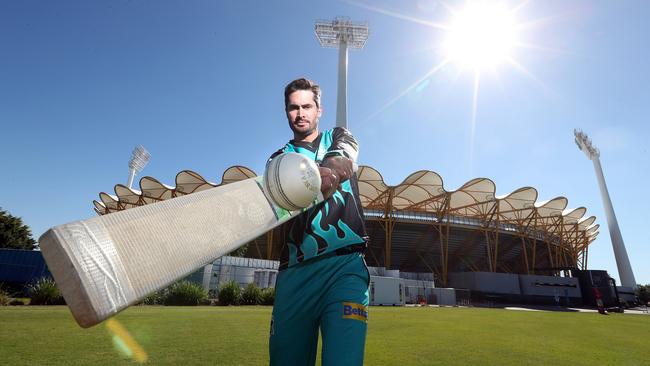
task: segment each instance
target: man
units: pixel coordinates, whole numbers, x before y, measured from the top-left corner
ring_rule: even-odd
[[[271,157],[287,152],[297,152],[313,158],[319,166],[323,184],[321,189],[326,200],[297,217],[287,225],[287,242],[282,251],[280,270],[276,284],[276,295],[271,324],[270,347],[270,365],[315,365],[319,328],[322,335],[322,365],[362,365],[366,338],[369,275],[363,256],[366,245],[366,235],[356,177],[352,168],[358,154],[358,145],[350,133],[341,127],[319,133],[319,120],[322,114],[319,86],[308,79],[297,79],[288,84],[284,92],[286,113],[294,138]]]

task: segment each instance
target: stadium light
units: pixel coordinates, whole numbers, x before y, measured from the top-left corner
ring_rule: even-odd
[[[315,24],[315,33],[321,46],[327,48],[338,48],[339,52],[337,100],[336,127],[347,127],[347,78],[348,48],[359,49],[363,48],[369,35],[369,31],[367,23],[353,23],[348,17],[338,17],[331,21],[321,20],[317,20]]]
[[[141,171],[146,166],[150,159],[151,155],[142,145],[138,145],[133,149],[131,158],[129,162],[130,175],[128,181],[128,187],[132,189],[132,185],[135,175]]]
[[[610,197],[607,188],[601,165],[599,159],[600,155],[600,151],[593,146],[592,142],[586,134],[579,130],[574,129],[575,141],[581,151],[583,151],[589,159],[593,162],[605,211],[610,235],[620,278],[620,285],[634,289],[636,288],[636,282],[618,224]]]

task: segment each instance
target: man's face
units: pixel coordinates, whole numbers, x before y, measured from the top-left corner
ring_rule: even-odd
[[[287,108],[286,110],[288,121],[296,139],[312,139],[316,137],[318,133],[318,124],[321,113],[321,108],[316,105],[313,92],[309,90],[298,90],[289,95]]]

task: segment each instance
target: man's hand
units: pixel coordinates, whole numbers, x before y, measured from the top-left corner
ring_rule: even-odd
[[[323,160],[320,167],[325,167],[331,169],[336,176],[338,177],[341,183],[351,178],[354,173],[352,160],[342,156],[332,156],[334,157],[329,157]]]
[[[321,191],[325,199],[331,197],[336,191],[340,182],[339,177],[334,173],[332,169],[325,167],[319,167],[321,178]]]

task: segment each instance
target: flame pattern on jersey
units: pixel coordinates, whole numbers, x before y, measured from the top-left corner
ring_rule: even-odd
[[[308,210],[283,226],[286,231],[287,242],[281,253],[281,267],[292,266],[305,260],[343,248],[350,245],[361,244],[365,242],[366,232],[361,203],[359,198],[357,177],[355,173],[350,179],[340,184],[338,189],[330,198]],[[344,128],[337,127],[331,130],[323,131],[312,143],[291,141],[271,156],[271,158],[286,152],[297,152],[314,159],[319,166],[323,159],[330,156],[343,156],[356,161],[358,154],[358,145],[353,136]]]

